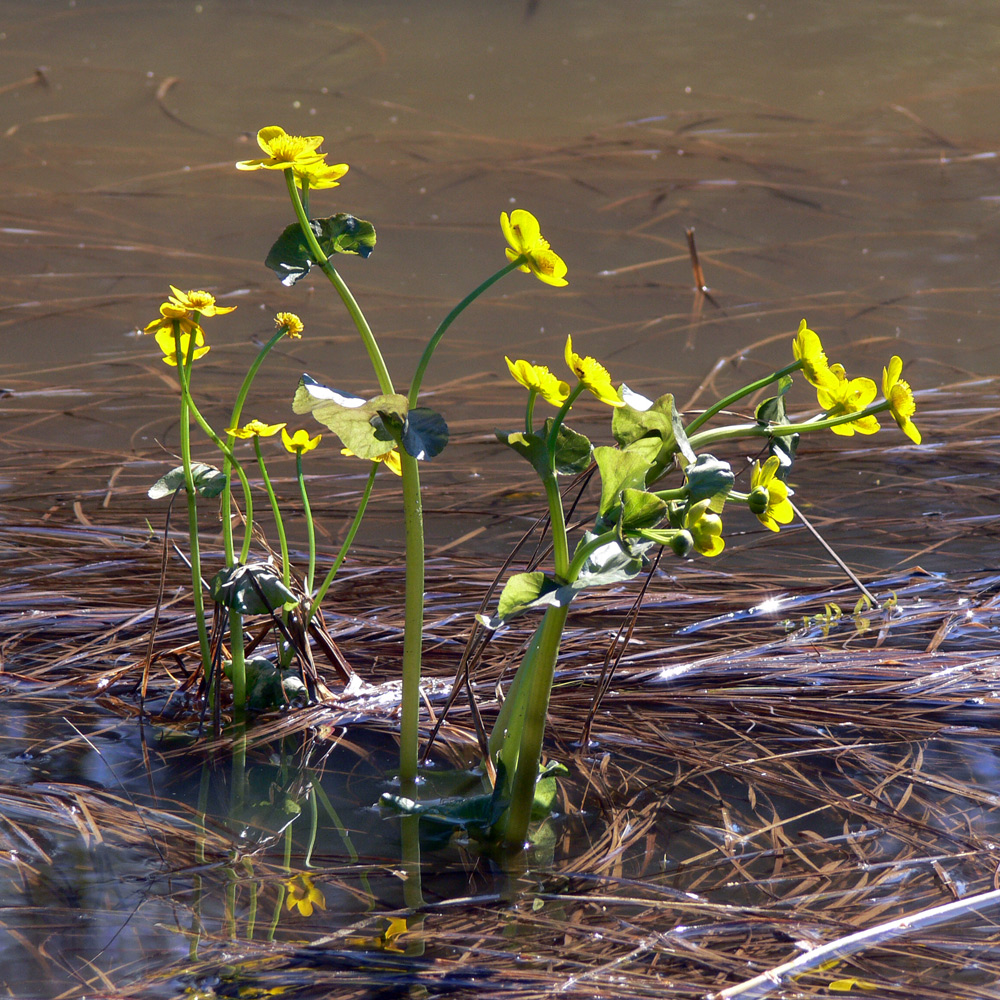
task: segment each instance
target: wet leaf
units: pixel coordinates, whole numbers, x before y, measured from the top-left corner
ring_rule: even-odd
[[[198,495],[207,498],[213,498],[218,496],[224,491],[226,476],[216,467],[202,463],[193,463],[192,468],[192,475],[195,491]],[[176,493],[178,489],[186,488],[184,470],[184,466],[178,466],[158,479],[148,491],[148,496],[152,499],[160,499]]]

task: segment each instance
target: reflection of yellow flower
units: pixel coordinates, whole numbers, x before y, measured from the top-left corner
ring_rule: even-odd
[[[287,451],[293,454],[303,454],[316,448],[322,439],[322,435],[317,435],[313,438],[310,438],[308,432],[303,429],[297,430],[293,435],[289,435],[286,429],[283,426],[281,432],[283,443]]]
[[[921,434],[911,419],[915,411],[915,403],[912,391],[907,381],[901,379],[902,361],[898,356],[893,356],[887,369],[883,369],[882,387],[885,398],[890,404],[891,413],[900,429],[916,444],[921,444]]]
[[[402,476],[400,454],[397,446],[384,454],[372,460],[383,463],[388,470],[397,476]],[[342,448],[340,454],[353,457],[356,454],[348,448]]]
[[[297,907],[301,916],[310,917],[313,913],[314,906],[325,911],[325,898],[321,890],[316,887],[309,876],[304,874],[297,874],[284,883],[288,891],[288,897],[286,901],[286,907],[290,912]]]
[[[715,556],[722,552],[725,546],[725,541],[721,538],[722,526],[722,521],[720,517],[710,511],[711,499],[705,499],[691,506],[684,518],[684,528],[689,532],[696,550],[704,556]]]
[[[759,461],[755,463],[751,476],[751,508],[763,525],[773,532],[779,531],[779,524],[789,524],[794,519],[794,511],[788,499],[788,486],[776,476],[781,463],[777,455],[771,455],[762,466]],[[758,510],[753,503],[753,494],[757,491],[763,491],[763,509]]]
[[[816,333],[807,327],[805,319],[803,319],[793,342],[793,353],[796,359],[802,363],[802,370],[807,380],[816,388],[834,386],[838,380],[836,374],[831,371],[820,339]]]
[[[571,336],[568,335],[565,350],[565,359],[568,366],[588,390],[598,399],[613,407],[621,407],[625,405],[624,401],[620,399],[611,382],[610,376],[606,368],[594,358],[589,356],[583,357],[573,352]]]
[[[271,169],[285,170],[296,166],[301,167],[322,159],[322,154],[317,153],[317,148],[324,141],[322,136],[302,137],[288,134],[279,126],[269,126],[259,130],[257,134],[258,144],[268,158],[241,161],[236,164],[237,169],[244,170]]]
[[[568,284],[564,277],[567,272],[567,266],[557,254],[551,250],[549,244],[541,235],[538,221],[531,213],[521,209],[516,209],[508,216],[506,212],[501,213],[501,226],[503,233],[509,244],[506,253],[509,260],[513,261],[523,255],[528,259],[519,267],[521,271],[534,273],[541,281],[554,286],[564,286]]]
[[[291,339],[301,339],[302,334],[304,327],[302,320],[295,314],[290,312],[278,312],[275,317],[275,324],[278,329],[285,328],[285,335]]]
[[[319,159],[314,161],[297,163],[292,168],[294,179],[297,186],[301,189],[306,182],[310,190],[326,189],[339,186],[339,180],[349,171],[349,166],[344,163],[333,165],[326,164],[325,159]]]
[[[156,337],[157,342],[164,354],[162,361],[169,366],[177,367],[177,356],[176,343],[172,331],[161,331]],[[186,362],[187,357],[190,346],[191,336],[188,332],[179,334],[180,352],[182,363]],[[209,346],[197,346],[198,341],[196,337],[196,347],[191,357],[192,361],[197,360],[207,354],[211,350]]]
[[[874,400],[877,391],[875,383],[870,379],[863,377],[848,380],[841,366],[834,366],[834,373],[837,378],[835,383],[817,388],[818,404],[825,409],[828,417],[835,417],[863,410]],[[863,434],[875,434],[881,426],[873,414],[829,428],[835,433],[842,436],[852,436],[856,432]]]
[[[269,437],[274,435],[287,426],[286,422],[273,425],[268,425],[254,418],[242,427],[228,428],[225,433],[240,439],[249,439],[255,437]]]
[[[537,392],[545,400],[555,406],[561,406],[570,393],[569,385],[552,374],[546,366],[533,365],[523,360],[512,362],[509,357],[504,357],[513,378],[527,389]]]

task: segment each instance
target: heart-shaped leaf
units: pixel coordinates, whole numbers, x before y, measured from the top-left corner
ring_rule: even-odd
[[[202,463],[194,463],[191,468],[194,487],[197,495],[207,498],[219,497],[225,487],[226,477],[218,468]],[[148,496],[152,499],[159,499],[169,496],[186,487],[184,467],[178,466],[158,479],[148,491]]]

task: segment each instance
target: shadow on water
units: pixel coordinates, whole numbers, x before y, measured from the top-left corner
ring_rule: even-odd
[[[3,30],[0,327],[0,567],[0,984],[10,997],[461,996],[702,997],[860,928],[995,888],[1000,855],[997,415],[996,32],[991,5],[884,4],[859,16],[838,5],[533,3],[269,4],[43,4],[13,1]],[[461,839],[424,855],[421,907],[408,895],[397,824],[373,807],[389,785],[395,751],[394,689],[402,638],[399,490],[385,483],[330,602],[329,631],[369,687],[302,711],[258,719],[247,746],[199,741],[179,688],[192,631],[182,563],[170,560],[148,720],[134,700],[160,569],[159,511],[144,494],[177,452],[176,381],[134,331],[154,314],[168,283],[208,288],[241,312],[199,369],[207,416],[218,422],[276,309],[302,314],[307,338],[287,346],[256,387],[260,417],[284,414],[300,371],[335,372],[350,392],[372,388],[359,348],[321,295],[280,286],[259,263],[287,211],[280,189],[232,170],[265,122],[318,134],[353,167],[335,200],[377,223],[379,251],[349,276],[405,372],[455,297],[503,260],[495,217],[513,203],[545,214],[546,233],[570,264],[571,285],[556,299],[525,279],[480,302],[426,381],[453,430],[452,446],[425,473],[429,535],[427,732],[444,705],[459,655],[498,562],[544,506],[533,479],[496,447],[490,429],[508,423],[518,397],[502,373],[504,352],[555,365],[566,332],[640,392],[668,386],[687,410],[781,364],[801,316],[859,370],[873,371],[898,352],[916,389],[924,445],[810,439],[795,470],[796,502],[888,610],[852,613],[858,594],[804,528],[732,530],[721,558],[659,565],[624,651],[615,639],[639,592],[627,586],[574,604],[550,717],[550,754],[570,765],[556,812],[522,872],[507,871]],[[995,910],[912,930],[784,982],[779,995],[807,998],[874,984],[868,995],[993,1000],[1000,977]],[[338,546],[365,476],[333,450],[318,454],[313,493],[327,554]],[[513,627],[486,648],[471,684],[487,715],[527,636]],[[430,765],[464,758],[476,735],[461,698],[449,715]],[[684,230],[694,226],[712,300],[693,295]],[[292,466],[273,462],[278,490],[293,492]],[[606,694],[583,744],[594,691]]]

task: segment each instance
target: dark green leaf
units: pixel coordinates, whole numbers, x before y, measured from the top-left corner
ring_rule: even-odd
[[[328,218],[310,221],[310,226],[323,253],[328,257],[336,253],[346,253],[368,257],[374,248],[376,238],[373,225],[343,212]],[[295,223],[286,227],[272,246],[265,260],[265,265],[277,273],[283,284],[292,285],[309,273],[316,261],[299,224]]]
[[[269,564],[257,563],[232,566],[220,570],[212,580],[210,591],[215,602],[246,615],[271,614],[280,609],[287,603],[295,603],[298,599],[285,585]]]
[[[195,491],[200,497],[213,498],[221,494],[225,486],[226,478],[220,470],[213,466],[201,463],[193,463],[191,469]],[[148,496],[153,499],[159,499],[171,495],[185,486],[184,466],[178,466],[157,480],[148,491]]]
[[[591,553],[585,561],[575,582],[562,590],[571,589],[575,592],[588,588],[626,581],[632,579],[641,572],[645,564],[643,553],[653,546],[653,542],[646,542],[630,545],[631,551],[625,551],[617,540],[611,535],[607,544],[601,546]],[[580,544],[586,544],[597,537],[588,531]]]
[[[407,453],[419,460],[432,459],[440,453],[449,441],[448,427],[442,415],[431,409],[424,407],[417,407],[408,412],[402,439],[402,446]]]

